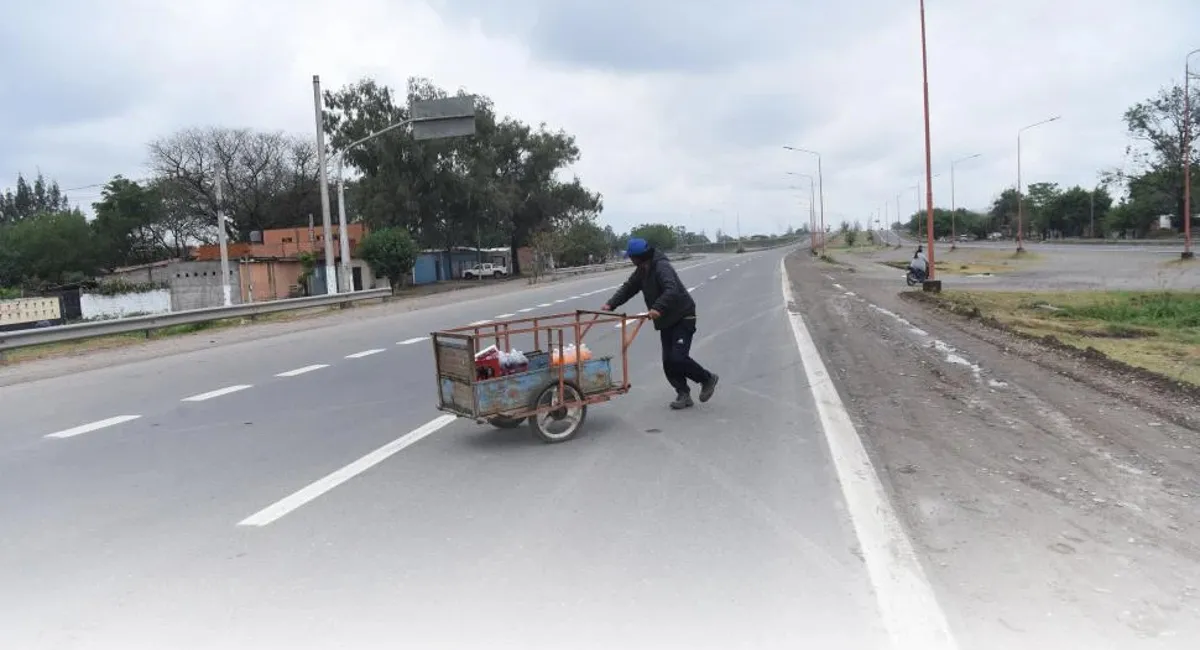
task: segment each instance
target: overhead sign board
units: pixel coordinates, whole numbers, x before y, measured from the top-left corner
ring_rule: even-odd
[[[410,115],[414,140],[422,140],[468,136],[475,135],[475,96],[457,96],[443,99],[411,102]]]

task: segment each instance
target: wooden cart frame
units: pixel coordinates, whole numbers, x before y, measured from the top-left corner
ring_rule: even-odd
[[[563,442],[576,436],[585,419],[588,406],[610,400],[629,391],[628,349],[646,321],[646,316],[579,310],[571,312],[471,325],[432,333],[438,391],[438,409],[501,428],[515,428],[527,420],[536,437],[546,442]],[[613,377],[612,356],[598,356],[585,360],[579,355],[570,363],[550,364],[551,349],[563,350],[572,343],[577,347],[585,343],[587,333],[598,324],[620,328],[620,381]],[[492,343],[501,350],[511,350],[521,339],[532,340],[529,369],[524,372],[481,380],[476,377],[475,355]]]

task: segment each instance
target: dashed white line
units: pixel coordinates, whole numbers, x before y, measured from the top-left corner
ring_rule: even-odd
[[[726,268],[724,272],[730,272],[731,269],[730,268]]]
[[[356,359],[365,357],[380,353],[386,351],[383,349],[372,349],[346,355],[345,359]]]
[[[525,309],[520,309],[519,308],[518,313],[527,313],[532,311],[537,308],[523,308]]]
[[[550,307],[551,305],[551,303],[542,303],[538,305],[537,306],[537,307],[542,308]]]
[[[185,398],[180,401],[186,402],[200,402],[251,388],[253,385],[234,385]]]
[[[695,291],[697,287],[691,287],[686,290],[690,293]]]
[[[516,315],[513,313],[504,313],[506,314],[501,314],[496,316],[496,319],[505,319],[514,317]]]
[[[560,304],[566,302],[566,299],[558,299],[554,301],[556,305],[557,304]]]
[[[788,306],[795,303],[786,267],[780,262],[784,305],[798,349],[850,518],[856,532],[884,625],[896,648],[931,650],[953,650],[958,647],[945,616],[923,571],[920,561],[891,504],[859,435],[800,313]]]
[[[491,322],[491,319],[482,319],[468,324],[468,326],[477,326],[486,324]]]
[[[573,300],[578,299],[582,296],[576,295],[572,296],[567,300]]]
[[[712,281],[717,279],[718,275],[712,275],[714,276],[710,276],[709,280]]]
[[[274,376],[278,377],[293,377],[328,367],[328,364],[315,364],[306,366],[279,373]]]
[[[137,419],[141,417],[140,415],[121,415],[93,422],[50,434],[47,434],[43,437],[50,438],[57,438],[59,439],[72,437],[112,426]]]
[[[266,526],[319,497],[327,492],[449,424],[455,420],[457,416],[446,414],[433,420],[316,481],[239,522],[238,526]]]
[[[423,336],[419,337],[416,337],[397,342],[397,345],[409,345],[424,341],[430,338],[427,336]]]

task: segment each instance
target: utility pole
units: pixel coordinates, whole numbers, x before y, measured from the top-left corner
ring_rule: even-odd
[[[341,271],[339,284],[339,293],[347,293],[353,291],[348,229],[348,220],[346,212],[344,194],[345,182],[342,169],[344,156],[344,151],[337,155],[338,201],[338,207],[339,231],[338,235],[340,254],[340,265]]]
[[[227,307],[232,306],[231,275],[229,264],[228,239],[225,213],[222,206],[223,202],[223,197],[221,173],[218,168],[215,175],[214,191],[218,226],[218,236],[220,252],[220,270],[222,278],[223,305]]]
[[[320,197],[323,223],[325,283],[327,294],[337,294],[336,272],[334,266],[334,252],[331,229],[330,199],[329,195],[324,132],[323,127],[323,114],[319,75],[313,75],[314,104],[316,127],[316,141],[318,160],[320,187]]]

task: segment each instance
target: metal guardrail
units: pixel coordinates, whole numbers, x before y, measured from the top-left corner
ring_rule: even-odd
[[[21,330],[0,333],[0,354],[6,351],[24,347],[152,330],[175,326],[235,318],[254,317],[273,313],[346,304],[373,299],[387,299],[393,295],[390,288],[359,291],[347,294],[322,295],[220,307],[207,308],[160,314],[97,321],[50,327]]]

